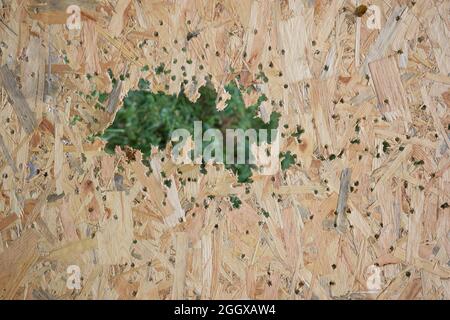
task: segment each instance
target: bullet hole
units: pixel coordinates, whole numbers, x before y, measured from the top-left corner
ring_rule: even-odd
[[[312,42],[312,46],[316,46],[317,42],[314,40],[312,40],[311,44]]]
[[[406,271],[405,275],[407,275],[405,276],[409,278],[411,276],[411,272],[410,271]]]
[[[327,65],[325,65],[324,68],[325,71],[328,71],[329,70],[329,66]]]
[[[137,239],[133,240],[133,244],[137,244],[137,240],[135,240]]]
[[[285,50],[283,48],[281,51],[282,56],[283,55],[285,55]]]
[[[219,225],[217,224],[215,224],[214,228],[217,229],[219,228]]]
[[[335,270],[337,266],[335,265],[337,264],[332,264],[332,266],[331,266],[333,270]]]
[[[440,207],[441,209],[445,209],[449,208],[450,204],[449,206],[448,202],[443,203]]]
[[[155,38],[156,37],[160,36],[159,35],[159,34],[156,30],[154,33]]]
[[[197,37],[199,34],[199,32],[188,32],[187,36],[186,37],[187,41],[189,41],[193,38]]]
[[[335,282],[334,281],[330,281],[329,284],[330,286],[334,286],[335,284]]]
[[[288,88],[288,84],[284,84],[285,85],[283,86],[286,90]]]
[[[115,215],[112,217],[116,220],[118,220],[118,216],[116,215]]]

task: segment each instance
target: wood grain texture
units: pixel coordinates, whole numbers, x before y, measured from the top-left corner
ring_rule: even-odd
[[[450,1],[400,0],[375,1],[381,12],[381,29],[369,29],[367,23],[373,12],[357,16],[354,11],[362,1],[339,0],[335,1],[208,1],[68,1],[12,0],[2,10],[0,37],[0,299],[25,299],[450,299],[450,145],[449,124],[450,82],[448,22],[444,13],[450,10]],[[104,150],[105,142],[94,136],[109,126],[128,92],[138,89],[140,79],[148,81],[151,91],[178,95],[182,87],[189,100],[198,100],[200,87],[211,84],[223,99],[217,102],[217,109],[227,108],[226,84],[237,82],[247,107],[264,97],[259,116],[267,122],[271,112],[279,112],[280,154],[292,153],[295,163],[286,169],[277,162],[272,171],[254,171],[252,183],[240,184],[233,173],[220,165],[177,164],[171,160],[169,150],[153,149],[149,160],[138,151],[126,147],[108,155]],[[70,30],[64,25],[68,3],[80,5],[82,14],[81,30]],[[67,266],[79,265],[83,278],[79,291],[67,288]],[[370,291],[375,269],[381,276],[378,288]],[[47,78],[55,80],[49,89],[45,84]],[[44,90],[52,99],[44,100]]]
[[[9,69],[7,65],[3,65],[0,69],[0,83],[6,91],[11,101],[17,116],[20,124],[25,130],[28,134],[32,133],[37,125],[37,122],[35,116],[21,90],[20,90],[16,81],[16,77],[13,72]]]

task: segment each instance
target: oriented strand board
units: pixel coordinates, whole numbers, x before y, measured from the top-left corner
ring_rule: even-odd
[[[378,106],[383,115],[390,120],[396,119],[398,117],[402,117],[405,121],[410,122],[411,120],[410,112],[406,98],[406,93],[403,87],[398,66],[395,57],[391,55],[391,57],[375,61],[369,63],[369,67],[373,81],[378,100]]]
[[[404,0],[373,1],[382,15],[380,29],[369,28],[372,11],[357,15],[361,1],[342,0],[298,1],[245,0],[239,1],[139,1],[135,0],[81,1],[3,0],[0,37],[0,299],[450,299],[450,173],[449,106],[450,98],[448,16],[450,1]],[[182,87],[190,100],[199,99],[199,88],[210,81],[222,99],[216,104],[219,110],[226,108],[226,84],[232,81],[239,83],[247,107],[265,95],[259,114],[265,122],[273,111],[280,113],[279,132],[280,152],[295,155],[295,164],[284,170],[277,164],[270,170],[254,171],[253,183],[239,184],[233,174],[221,165],[176,164],[170,159],[169,150],[153,150],[150,159],[144,159],[140,152],[127,147],[110,155],[104,152],[105,142],[92,136],[110,126],[128,91],[137,89],[141,79],[148,82],[151,90],[177,95]],[[67,27],[68,5],[80,6],[80,30]],[[72,265],[80,267],[81,289],[70,289],[67,268]],[[109,99],[99,101],[100,94],[107,94]]]

